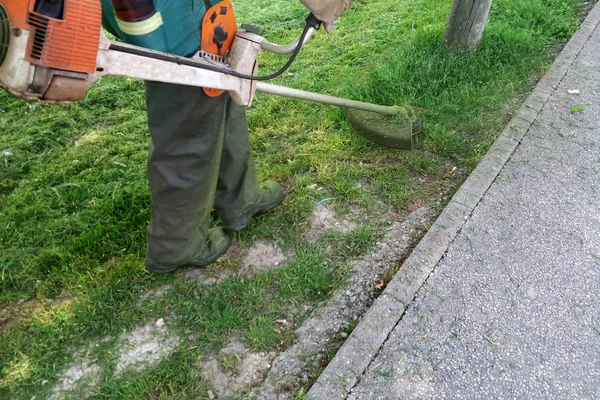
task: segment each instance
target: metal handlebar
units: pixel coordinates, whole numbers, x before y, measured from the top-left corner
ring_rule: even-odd
[[[270,52],[275,54],[282,55],[290,54],[295,51],[299,44],[300,38],[299,38],[294,42],[287,45],[279,45],[272,43],[265,39],[261,42],[261,46],[262,50]],[[314,33],[315,29],[311,27],[308,31],[302,46],[308,42]]]

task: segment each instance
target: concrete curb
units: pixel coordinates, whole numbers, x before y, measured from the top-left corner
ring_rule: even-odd
[[[591,11],[581,26],[556,59],[550,70],[541,80],[514,117],[506,127],[480,163],[465,182],[402,266],[394,278],[369,310],[364,317],[310,390],[307,397],[311,399],[322,400],[345,399],[367,369],[370,363],[386,340],[419,290],[443,256],[452,242],[514,152],[569,69],[600,22],[600,2]]]

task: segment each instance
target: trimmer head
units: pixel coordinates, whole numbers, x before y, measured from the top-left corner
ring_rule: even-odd
[[[401,107],[397,106],[398,114],[394,116],[385,115],[364,111],[352,109],[348,109],[348,118],[354,128],[360,135],[373,142],[389,147],[407,150],[412,150],[412,139],[414,135],[420,131],[421,121],[414,111],[409,107]]]

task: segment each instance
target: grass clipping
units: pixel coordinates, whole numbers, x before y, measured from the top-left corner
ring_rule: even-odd
[[[353,127],[360,135],[373,142],[389,147],[407,150],[412,150],[412,140],[413,132],[418,131],[417,126],[420,122],[418,117],[411,107],[405,106],[393,106],[399,112],[393,116],[352,109],[348,110],[348,117]]]

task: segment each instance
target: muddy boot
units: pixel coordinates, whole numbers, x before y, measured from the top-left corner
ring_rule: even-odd
[[[257,199],[256,202],[246,209],[244,213],[239,214],[235,216],[222,217],[222,224],[225,229],[233,231],[239,231],[244,229],[249,226],[253,218],[274,208],[284,200],[285,196],[283,188],[276,182],[272,181],[267,181],[260,185],[262,190]]]
[[[231,236],[221,228],[216,228],[209,231],[206,247],[190,261],[185,263],[170,265],[162,265],[155,263],[149,258],[146,259],[146,267],[151,273],[162,274],[172,272],[183,267],[203,267],[211,264],[217,261],[229,248],[232,242]]]
[[[262,186],[258,183],[256,171],[250,148],[247,120],[245,108],[236,104],[229,99],[227,106],[224,141],[215,200],[215,209],[221,220],[225,229],[233,231],[238,231],[243,229],[251,223],[252,217],[259,213],[263,213],[274,207],[282,201],[284,197],[283,189],[275,182],[265,182]]]
[[[203,267],[212,264],[228,250],[232,242],[231,236],[222,228],[215,228],[210,231],[207,243],[207,247],[186,265],[193,267]]]

